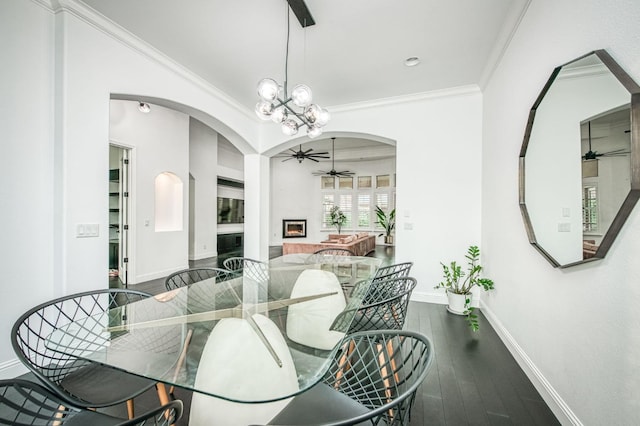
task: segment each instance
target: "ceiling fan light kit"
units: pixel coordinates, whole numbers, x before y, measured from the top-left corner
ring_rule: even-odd
[[[270,120],[281,125],[282,132],[289,137],[297,134],[300,128],[307,126],[307,137],[314,138],[322,134],[322,129],[330,119],[330,114],[327,110],[312,102],[312,91],[307,85],[301,84],[294,86],[289,96],[287,89],[288,75],[288,60],[290,27],[289,10],[287,5],[287,34],[285,64],[285,76],[284,85],[279,85],[273,78],[264,78],[258,83],[257,92],[260,99],[256,105],[255,112],[259,118],[266,121]],[[301,25],[305,27],[311,25],[305,20],[301,20]]]

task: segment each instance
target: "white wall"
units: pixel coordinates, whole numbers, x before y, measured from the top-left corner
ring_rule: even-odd
[[[487,274],[495,280],[496,290],[483,298],[484,312],[491,317],[505,340],[513,349],[542,391],[565,424],[609,425],[640,424],[640,357],[640,339],[637,331],[640,325],[637,307],[640,303],[640,271],[636,265],[640,249],[640,219],[637,205],[605,260],[563,270],[553,268],[528,242],[518,207],[518,157],[529,110],[554,67],[596,49],[605,48],[636,81],[640,83],[640,3],[635,1],[573,0],[533,0],[511,43],[484,92],[482,188],[482,237],[483,259]]]
[[[189,229],[190,233],[189,260],[195,260],[217,256],[217,194],[218,134],[214,130],[195,119],[191,119],[189,126],[189,172],[191,176],[190,182],[192,194],[189,205],[193,204],[193,208],[190,213]]]
[[[52,13],[34,2],[13,0],[3,2],[0,17],[0,50],[3,64],[0,69],[0,126],[2,153],[0,161],[4,184],[0,185],[2,236],[3,243],[0,252],[4,283],[0,287],[0,351],[0,378],[10,377],[25,370],[16,359],[10,344],[10,329],[17,317],[39,301],[52,298],[59,291],[54,286],[54,270],[59,269],[60,254],[54,248],[56,233],[54,226],[56,189],[53,182],[60,177],[61,170],[55,170],[54,121],[53,110],[54,30]]]

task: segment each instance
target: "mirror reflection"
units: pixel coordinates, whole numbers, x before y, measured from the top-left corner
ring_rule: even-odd
[[[554,266],[564,267],[603,258],[637,198],[632,191],[631,95],[629,85],[634,93],[637,87],[604,51],[598,51],[557,68],[532,108],[520,158],[520,203],[530,241]],[[615,65],[615,74],[611,69],[611,64]]]

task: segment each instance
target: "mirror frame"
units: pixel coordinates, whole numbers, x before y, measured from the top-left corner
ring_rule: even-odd
[[[529,241],[554,267],[565,268],[603,259],[606,255],[640,197],[640,87],[615,61],[606,51],[601,49],[593,51],[555,68],[533,105],[530,111],[526,127],[524,138],[519,157],[519,205]],[[630,167],[631,171],[630,184],[630,191],[623,202],[608,230],[606,232],[594,256],[590,258],[567,264],[561,264],[537,242],[534,230],[530,219],[525,200],[525,158],[537,110],[562,68],[591,55],[596,55],[609,70],[630,93]]]

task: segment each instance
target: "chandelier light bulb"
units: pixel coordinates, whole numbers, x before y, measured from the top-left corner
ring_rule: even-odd
[[[326,125],[330,119],[330,114],[327,109],[322,108],[316,119],[315,125],[318,126],[322,127]]]
[[[322,130],[320,127],[314,126],[312,126],[307,128],[307,136],[312,139],[322,134]]]
[[[265,121],[271,119],[271,116],[274,110],[274,108],[273,104],[265,100],[258,102],[256,105],[255,111],[257,115],[260,119],[265,120]]]
[[[276,108],[271,115],[271,120],[276,123],[282,123],[287,117],[287,113],[284,107],[285,106],[281,106],[277,108]]]
[[[316,104],[312,104],[305,108],[304,113],[305,118],[311,123],[315,123],[319,116],[321,112],[321,108]]]
[[[288,136],[292,136],[298,133],[298,124],[292,119],[290,118],[285,120],[282,124],[282,130],[284,134]]]
[[[303,84],[300,84],[295,86],[292,90],[291,95],[292,100],[295,105],[302,108],[306,107],[311,104],[312,98],[312,94],[311,89],[307,86]]]
[[[274,101],[277,97],[279,91],[279,87],[276,81],[270,78],[263,78],[258,84],[257,90],[260,97],[264,100],[269,102]]]

